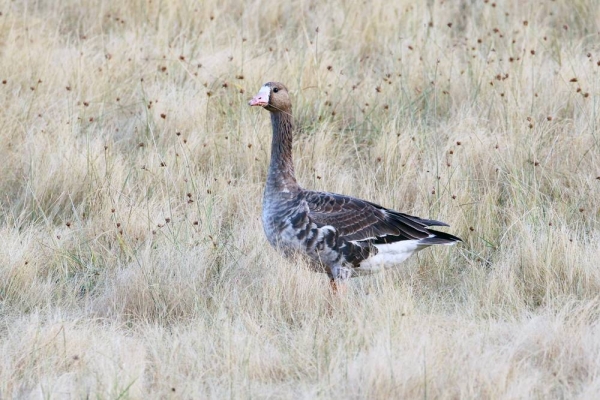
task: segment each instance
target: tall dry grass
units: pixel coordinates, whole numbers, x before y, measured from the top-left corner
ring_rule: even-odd
[[[0,398],[596,398],[600,392],[600,162],[599,139],[600,6],[594,1],[330,1],[263,2],[259,1],[18,1],[0,0],[0,355]],[[344,296],[331,298],[325,276],[312,273],[298,260],[283,260],[265,241],[260,223],[260,200],[269,155],[270,129],[267,112],[246,107],[247,99],[267,80],[284,81],[291,90],[298,130],[294,148],[298,179],[307,187],[351,194],[414,214],[446,221],[465,242],[457,247],[426,250],[394,271],[351,281]]]

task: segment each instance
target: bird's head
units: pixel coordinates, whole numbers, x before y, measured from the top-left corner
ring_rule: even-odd
[[[276,82],[269,82],[264,84],[256,95],[247,103],[251,106],[260,106],[271,112],[284,112],[291,113],[291,102],[287,88],[282,83]]]

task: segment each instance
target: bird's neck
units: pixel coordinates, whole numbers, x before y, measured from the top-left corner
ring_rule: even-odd
[[[273,136],[272,135],[271,158],[267,180],[267,192],[290,192],[300,189],[295,177],[292,153],[293,123],[291,113],[287,112],[272,112],[271,117]]]

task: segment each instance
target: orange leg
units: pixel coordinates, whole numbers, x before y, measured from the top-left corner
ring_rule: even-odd
[[[333,294],[337,294],[338,292],[338,286],[336,281],[334,280],[336,279],[330,279],[330,287]]]
[[[346,291],[346,286],[343,280],[339,282],[338,281],[334,279],[330,279],[330,288],[333,294],[336,295],[343,295]]]

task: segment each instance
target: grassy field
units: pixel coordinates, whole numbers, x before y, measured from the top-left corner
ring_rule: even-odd
[[[598,398],[600,387],[600,3],[593,0],[364,2],[356,0],[278,2],[218,0],[194,1],[0,0],[0,398],[307,398]],[[249,98],[270,79],[284,82],[292,92],[297,128],[294,147],[297,176],[304,187],[354,195],[418,216],[446,221],[465,242],[455,247],[427,249],[395,270],[352,280],[341,297],[330,294],[326,276],[310,272],[301,260],[285,260],[267,244],[259,218],[271,138],[268,112],[246,106]]]

